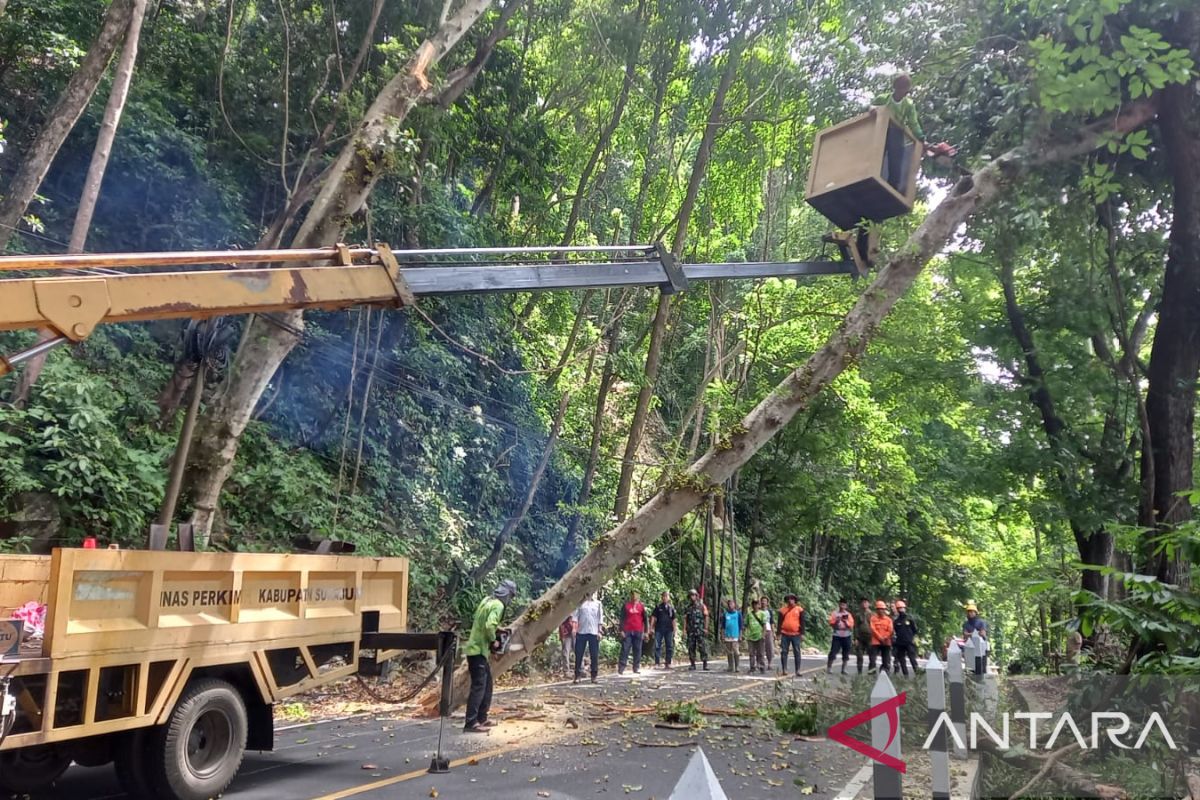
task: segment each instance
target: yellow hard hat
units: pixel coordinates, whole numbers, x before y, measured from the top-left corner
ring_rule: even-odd
[[[972,611],[977,612],[978,610],[976,604],[972,601],[968,601],[964,607],[966,611]]]

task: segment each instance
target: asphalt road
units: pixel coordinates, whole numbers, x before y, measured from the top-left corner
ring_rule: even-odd
[[[425,773],[437,744],[439,723],[373,715],[280,728],[274,753],[250,753],[225,797],[231,800],[340,800],[344,798],[592,798],[599,796],[666,800],[698,747],[703,749],[728,796],[742,800],[761,798],[834,797],[858,773],[866,759],[830,741],[804,741],[778,733],[771,722],[748,716],[709,716],[700,732],[657,728],[658,715],[620,713],[662,701],[697,700],[703,707],[742,711],[769,703],[775,694],[797,684],[811,690],[818,667],[800,679],[726,674],[723,670],[689,672],[685,668],[666,673],[644,670],[640,676],[604,676],[598,685],[557,684],[497,694],[492,715],[502,723],[488,735],[461,734],[461,717],[447,721],[444,749],[453,767],[447,775]],[[124,797],[111,767],[91,768],[72,767],[47,796],[62,800],[117,800]]]

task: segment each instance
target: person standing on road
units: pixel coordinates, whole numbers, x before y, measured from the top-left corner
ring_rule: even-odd
[[[851,643],[854,627],[854,617],[849,611],[847,598],[840,598],[838,609],[831,613],[829,620],[832,631],[832,641],[827,664],[827,674],[831,674],[834,661],[840,651],[842,659],[841,674],[845,674],[850,655]]]
[[[870,601],[865,597],[860,600],[860,613],[856,619],[854,629],[854,651],[858,674],[862,674],[864,669],[864,660],[870,653],[872,634],[871,624],[872,614]]]
[[[757,669],[761,674],[766,674],[765,635],[765,625],[769,613],[765,609],[765,600],[759,600],[752,603],[748,614],[745,618],[745,637],[748,643],[750,660],[749,673],[753,674]]]
[[[969,639],[973,633],[977,631],[982,638],[986,639],[988,634],[988,625],[983,619],[979,617],[977,607],[975,603],[969,601],[965,606],[966,618],[962,627],[963,637]]]
[[[696,655],[700,654],[704,671],[708,670],[708,658],[707,625],[709,612],[705,604],[700,598],[697,590],[691,589],[689,593],[689,600],[684,612],[685,632],[691,672],[696,669]]]
[[[633,670],[634,674],[640,674],[640,667],[643,643],[647,626],[647,612],[645,606],[640,601],[638,591],[630,591],[630,599],[623,607],[621,629],[622,640],[618,668],[618,674],[624,673],[631,649],[633,654]]]
[[[560,639],[563,670],[564,674],[570,672],[573,664],[575,648],[575,641],[578,625],[573,616],[568,616],[560,625],[558,631]]]
[[[470,688],[466,712],[464,732],[473,733],[485,733],[495,725],[488,718],[493,691],[493,679],[489,660],[499,649],[497,636],[505,608],[516,595],[517,587],[513,581],[505,580],[494,590],[493,595],[481,601],[475,612],[469,638],[465,649],[470,677]]]
[[[741,612],[736,606],[733,598],[727,598],[723,615],[723,638],[728,666],[727,671],[736,673],[740,667],[740,641],[742,636],[743,620]]]
[[[575,646],[574,683],[578,683],[582,676],[582,664],[585,650],[589,652],[591,682],[596,683],[598,679],[599,657],[599,638],[603,625],[603,608],[594,591],[579,607],[573,615],[577,627]]]
[[[889,672],[891,667],[891,647],[893,643],[894,632],[893,621],[888,615],[887,604],[882,600],[877,600],[875,606],[875,613],[870,619],[870,626],[872,633],[869,655],[869,671],[874,674],[878,656],[881,668],[884,673]]]
[[[665,668],[669,670],[672,664],[677,626],[677,612],[671,601],[669,591],[662,591],[660,598],[660,602],[655,608],[652,613],[654,636],[654,667],[659,668],[661,658],[665,655]]]
[[[789,648],[793,653],[795,663],[794,667],[796,676],[800,676],[802,663],[801,646],[804,633],[805,613],[803,606],[799,605],[797,595],[788,593],[785,598],[785,604],[779,611],[778,619],[781,642],[780,650],[781,664],[780,675],[787,675],[787,659]]]
[[[908,614],[905,601],[897,599],[894,605],[896,613],[893,623],[895,640],[894,653],[895,661],[903,675],[908,676],[908,664],[911,664],[914,677],[917,673],[917,650],[915,640],[919,632],[914,619]]]
[[[768,595],[764,595],[760,598],[761,608],[765,611],[764,640],[764,647],[766,663],[767,667],[773,671],[775,627],[775,612]]]

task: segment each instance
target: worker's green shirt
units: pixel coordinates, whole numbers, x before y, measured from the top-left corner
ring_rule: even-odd
[[[752,642],[756,642],[762,639],[764,635],[765,621],[765,614],[767,613],[760,609],[750,610],[750,612],[746,619],[746,640]]]
[[[915,106],[910,98],[906,97],[899,101],[894,100],[894,94],[890,92],[877,98],[874,105],[886,107],[889,111],[893,118],[910,130],[919,140],[924,141],[925,135],[920,125]]]
[[[498,598],[490,597],[483,600],[476,609],[470,635],[465,650],[466,655],[488,655],[490,651],[490,645],[494,641],[503,615],[504,605]]]

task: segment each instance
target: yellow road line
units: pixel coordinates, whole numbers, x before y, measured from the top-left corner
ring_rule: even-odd
[[[352,787],[333,793],[320,796],[312,800],[340,800],[426,776],[428,772],[422,769],[394,776],[358,786]],[[449,761],[450,768],[460,767],[474,761],[478,762],[518,749],[526,744],[528,740],[520,740],[492,750],[476,753]],[[575,730],[568,730],[540,741],[545,743],[610,726],[624,720],[625,716]],[[702,695],[694,699],[699,702],[746,689],[744,686],[736,686]],[[807,675],[824,667],[819,666],[803,670],[801,674]],[[791,678],[787,675],[774,676],[775,683]]]

